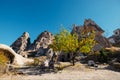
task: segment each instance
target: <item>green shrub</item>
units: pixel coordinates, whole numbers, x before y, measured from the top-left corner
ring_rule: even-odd
[[[107,63],[110,59],[110,54],[113,54],[111,52],[104,49],[103,48],[100,52],[98,60],[103,63]]]

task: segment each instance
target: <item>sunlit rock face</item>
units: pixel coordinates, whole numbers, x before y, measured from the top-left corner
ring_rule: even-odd
[[[49,48],[50,50],[49,45],[52,44],[54,37],[55,36],[51,35],[53,34],[47,31],[42,32],[39,36],[38,34],[38,36],[34,41],[32,44],[30,41],[30,37],[28,32],[24,32],[22,36],[21,36],[14,42],[13,43],[11,46],[12,49],[17,53],[25,57],[32,56],[39,56],[46,55],[46,54],[49,50]]]
[[[52,44],[54,37],[52,34],[53,33],[47,32],[49,31],[45,31],[43,32],[39,35],[38,36],[31,45],[28,50],[29,51],[35,51],[36,52],[35,56],[37,56],[46,55],[46,54],[50,48],[49,47],[50,44]]]
[[[108,38],[109,42],[114,46],[118,46],[119,48],[120,44],[120,29],[117,29],[113,31],[113,35]]]
[[[111,47],[111,45],[107,38],[102,35],[104,32],[104,30],[92,20],[90,19],[85,19],[83,26],[78,26],[74,25],[73,28],[72,32],[70,33],[74,34],[72,33],[77,33],[79,36],[79,41],[81,38],[82,31],[90,32],[90,31],[94,30],[96,34],[95,40],[96,40],[98,44],[94,46],[96,47],[93,48],[94,51],[101,50],[103,48],[107,47]]]
[[[34,41],[29,48],[31,50],[39,50],[40,47],[47,48],[48,48],[48,47],[52,42],[54,38],[54,36],[52,35],[53,34],[47,31],[45,31],[43,32],[39,35],[38,36]]]
[[[33,63],[35,61],[33,59],[25,58],[22,56],[18,54],[10,47],[6,45],[2,44],[0,44],[0,50],[3,50],[9,52],[5,54],[8,55],[12,55],[13,57],[12,56],[10,62],[12,59],[12,63],[11,64],[18,66],[22,66],[26,65],[30,63]],[[11,56],[6,56],[9,57]]]
[[[26,50],[29,48],[30,44],[30,37],[28,32],[25,32],[21,35],[23,36],[21,36],[14,42],[13,43],[11,46],[11,47],[16,53],[21,54]]]

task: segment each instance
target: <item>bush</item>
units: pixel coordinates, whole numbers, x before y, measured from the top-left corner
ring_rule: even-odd
[[[0,73],[2,74],[6,72],[7,66],[6,64],[9,60],[7,56],[6,57],[5,52],[0,50]]]
[[[4,52],[0,52],[0,65],[4,65],[8,60],[8,59],[4,54]]]
[[[55,66],[58,70],[62,70],[67,67],[72,66],[70,63],[66,62],[60,62],[59,64],[55,64]]]
[[[109,63],[107,62],[111,61],[111,56],[114,54],[112,52],[104,49],[99,50],[101,51],[97,51],[90,55],[86,55],[88,56],[84,59],[87,61],[92,60],[96,62],[103,63]]]
[[[46,59],[46,56],[42,56],[34,58],[34,62],[33,65],[35,65],[35,66],[43,64]]]
[[[99,57],[99,61],[103,63],[108,63],[109,59],[110,61],[110,56],[112,53],[111,52],[104,49],[103,48],[100,52]]]

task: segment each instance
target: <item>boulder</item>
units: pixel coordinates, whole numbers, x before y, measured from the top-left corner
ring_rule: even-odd
[[[113,31],[113,35],[108,38],[109,41],[113,46],[120,47],[120,29],[117,29]]]
[[[23,66],[33,63],[35,61],[33,59],[25,58],[15,52],[13,49],[6,45],[2,44],[0,44],[0,49],[3,50],[10,52],[6,54],[10,54],[14,56],[15,57],[11,57],[13,58],[12,64],[18,66]]]
[[[119,69],[120,69],[120,63],[118,62],[114,62],[112,65],[114,68]]]
[[[110,62],[110,65],[115,68],[120,70],[120,60],[116,58],[114,59]]]
[[[88,66],[94,66],[95,64],[96,63],[92,60],[89,60],[88,62]]]

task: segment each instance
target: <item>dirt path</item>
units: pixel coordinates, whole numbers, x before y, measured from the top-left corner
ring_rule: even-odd
[[[11,76],[2,76],[0,79],[1,80],[120,80],[120,72],[116,72],[108,70],[99,70],[85,71],[72,71],[65,70],[55,73],[48,73],[40,75],[21,75],[15,76],[17,75]]]
[[[18,75],[8,75],[10,76],[6,75],[0,76],[0,80],[120,80],[120,72],[118,72],[104,68],[107,66],[99,66],[99,69],[98,70],[86,68],[85,65],[80,64],[76,64],[76,66],[72,66],[65,68],[63,69],[65,70],[59,71],[56,73],[53,72],[49,73],[51,72],[47,73],[49,72],[45,73],[39,73],[36,72],[39,72],[39,70],[35,68],[36,69],[31,68],[25,70],[29,72],[27,73],[32,73],[32,74]],[[23,70],[24,72],[26,71],[24,70]],[[33,73],[36,73],[36,74]]]

